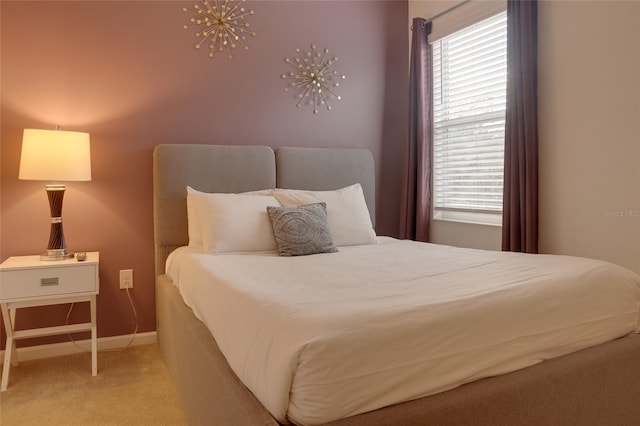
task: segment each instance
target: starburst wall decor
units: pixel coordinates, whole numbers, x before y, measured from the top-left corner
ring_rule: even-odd
[[[198,49],[208,41],[209,57],[213,59],[215,51],[222,52],[226,51],[228,58],[232,58],[232,50],[239,44],[246,50],[250,49],[245,43],[247,34],[255,37],[256,33],[249,31],[249,23],[244,21],[246,16],[254,14],[253,10],[247,10],[241,5],[246,0],[203,0],[199,4],[195,4],[192,9],[184,7],[181,11],[195,14],[190,19],[190,24],[184,25],[184,29],[197,28],[195,36],[201,40],[194,46]]]
[[[299,108],[305,104],[313,106],[313,113],[317,114],[320,106],[326,106],[327,110],[333,109],[329,104],[329,99],[341,100],[341,97],[334,93],[335,88],[339,88],[339,82],[336,80],[346,79],[346,75],[341,75],[336,71],[332,69],[332,65],[339,60],[337,57],[330,57],[328,48],[322,52],[316,51],[316,46],[311,44],[311,50],[307,52],[296,49],[296,56],[293,58],[285,58],[284,61],[293,67],[296,71],[291,71],[287,74],[281,74],[282,78],[292,80],[284,90],[294,89],[299,91],[297,97],[300,101],[295,105]]]

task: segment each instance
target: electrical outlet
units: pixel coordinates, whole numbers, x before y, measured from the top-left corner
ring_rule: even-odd
[[[120,289],[134,288],[133,287],[133,271],[132,269],[128,269],[126,270],[120,270],[119,274],[120,282]]]

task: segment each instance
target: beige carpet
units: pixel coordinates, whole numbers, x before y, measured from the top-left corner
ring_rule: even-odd
[[[91,377],[91,354],[85,353],[46,359],[22,362],[16,367],[11,367],[8,390],[0,394],[0,426],[59,425],[71,426],[76,425],[88,426],[101,425],[181,425],[185,424],[170,377],[156,345],[142,346],[134,346],[122,351],[98,352],[98,376]]]

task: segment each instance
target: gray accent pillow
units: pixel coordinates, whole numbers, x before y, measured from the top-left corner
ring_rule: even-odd
[[[322,202],[295,207],[267,207],[267,212],[270,218],[278,250],[280,256],[296,256],[320,253],[328,253],[339,252],[332,240],[327,220],[326,203]]]

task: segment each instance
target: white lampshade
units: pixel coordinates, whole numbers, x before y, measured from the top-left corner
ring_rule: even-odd
[[[90,143],[89,133],[57,130],[24,129],[18,179],[25,180],[70,181],[91,181]]]

